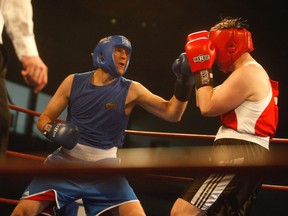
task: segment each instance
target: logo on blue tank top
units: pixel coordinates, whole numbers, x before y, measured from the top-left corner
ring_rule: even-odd
[[[117,106],[115,102],[108,102],[110,103],[106,103],[105,106],[105,110],[113,110],[111,109],[116,110],[117,108]]]

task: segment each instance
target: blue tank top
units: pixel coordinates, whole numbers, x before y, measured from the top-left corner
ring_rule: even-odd
[[[68,112],[67,121],[71,121],[79,127],[80,137],[78,143],[89,146],[93,146],[98,148],[105,149],[111,148],[115,146],[122,146],[124,142],[125,130],[128,124],[129,116],[125,115],[125,102],[131,82],[131,80],[121,77],[117,78],[113,83],[103,86],[96,86],[91,84],[92,78],[94,71],[90,71],[83,73],[75,74],[72,85],[68,107]]]

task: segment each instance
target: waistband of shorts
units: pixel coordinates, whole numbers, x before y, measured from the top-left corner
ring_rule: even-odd
[[[61,146],[60,151],[68,155],[81,160],[90,161],[97,161],[108,158],[117,158],[117,152],[118,148],[117,147],[113,147],[109,149],[102,149],[85,145],[77,143],[75,147],[71,150],[68,150],[62,147]]]
[[[223,138],[231,138],[245,140],[256,143],[257,144],[269,150],[269,142],[270,138],[268,137],[263,137],[252,134],[248,134],[240,133],[239,132],[227,127],[221,126],[219,129],[217,134],[216,135],[215,140]]]

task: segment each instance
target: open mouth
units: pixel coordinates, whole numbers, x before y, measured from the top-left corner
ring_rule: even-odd
[[[125,63],[120,63],[122,62],[118,63],[119,67],[124,68],[125,68]]]

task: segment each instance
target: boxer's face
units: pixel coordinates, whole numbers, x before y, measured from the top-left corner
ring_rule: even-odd
[[[114,50],[114,60],[116,67],[116,68],[120,75],[122,75],[124,72],[127,65],[128,59],[128,54],[127,50],[123,49],[125,48],[116,47]]]

